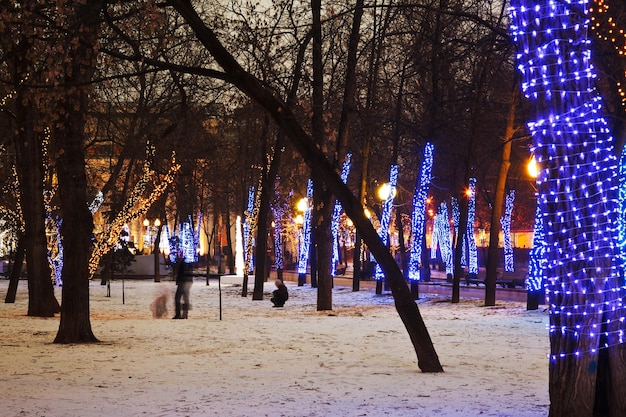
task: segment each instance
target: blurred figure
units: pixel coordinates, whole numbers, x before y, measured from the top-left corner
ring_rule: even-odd
[[[273,307],[283,307],[285,303],[288,299],[288,290],[282,280],[278,279],[275,282],[277,289],[273,291],[273,297],[269,300],[273,303]]]
[[[190,290],[193,280],[193,276],[188,271],[188,267],[183,258],[179,257],[176,266],[176,279],[177,289],[175,295],[175,315],[173,319],[188,319],[188,311],[190,308],[189,296]]]

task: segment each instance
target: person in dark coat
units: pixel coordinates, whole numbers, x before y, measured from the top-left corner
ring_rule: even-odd
[[[269,300],[273,303],[273,307],[283,307],[285,303],[288,299],[288,290],[284,283],[279,278],[275,282],[277,289],[273,291],[273,297]]]
[[[190,290],[193,280],[193,276],[188,271],[188,267],[183,258],[180,257],[176,265],[176,280],[177,288],[175,296],[175,315],[172,319],[188,319],[188,311],[190,308],[189,296]]]

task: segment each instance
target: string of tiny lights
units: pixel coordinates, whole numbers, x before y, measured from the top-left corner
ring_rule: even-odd
[[[313,194],[313,183],[310,178],[307,183],[307,190],[306,194],[307,202],[307,206],[304,212],[302,229],[302,239],[300,240],[298,258],[298,274],[306,274],[311,240],[311,205]]]
[[[275,193],[275,200],[272,206],[272,211],[274,222],[274,239],[275,261],[276,267],[279,271],[284,269],[283,244],[283,220],[285,211],[285,207],[280,201],[279,177],[277,178],[274,189]]]
[[[624,264],[626,260],[626,241],[626,145],[622,150],[619,162],[619,191],[618,196],[620,209],[618,215],[618,243],[622,257],[622,266],[621,264],[622,276],[625,272],[626,268]]]
[[[331,220],[331,229],[333,245],[331,267],[331,274],[335,274],[335,269],[339,261],[339,240],[338,236],[339,228],[339,220],[342,210],[341,202],[336,198],[333,210],[333,214]],[[351,153],[348,152],[342,166],[341,178],[344,184],[346,185],[351,165]]]
[[[383,205],[380,222],[381,226],[379,231],[379,235],[384,245],[387,245],[389,241],[389,225],[391,216],[391,212],[397,183],[398,171],[398,165],[393,164],[390,169],[389,182],[389,194],[383,203]],[[385,278],[384,272],[377,261],[375,271],[375,279],[379,281]]]
[[[594,33],[601,39],[612,44],[614,48],[622,59],[626,59],[626,32],[624,28],[618,26],[619,21],[619,17],[611,14],[608,2],[604,0],[595,0],[594,2],[596,7],[591,6],[590,13],[591,27]],[[622,106],[626,109],[626,87],[623,83],[626,78],[626,68],[623,73],[622,80],[615,80],[616,85],[621,101]],[[621,19],[625,19],[622,15]]]
[[[442,260],[446,267],[446,274],[448,275],[453,274],[453,257],[452,244],[450,235],[451,231],[447,205],[445,202],[441,202],[436,217],[435,215],[433,235],[436,235],[436,242],[439,248]],[[436,259],[436,254],[432,258],[432,259]]]
[[[510,9],[512,37],[518,46],[518,68],[523,78],[522,88],[525,94],[538,109],[536,119],[528,123],[540,169],[537,184],[546,243],[545,256],[546,297],[550,313],[551,361],[596,354],[599,349],[622,343],[625,323],[623,301],[626,291],[617,267],[620,263],[617,226],[618,198],[617,162],[613,152],[613,141],[603,115],[602,100],[595,88],[595,72],[591,61],[590,40],[587,33],[589,25],[589,0],[540,1],[512,0]]]
[[[142,171],[142,175],[122,208],[112,222],[106,224],[100,232],[95,234],[94,239],[94,247],[89,262],[89,269],[90,275],[94,274],[99,264],[100,260],[118,241],[124,225],[135,219],[143,217],[148,210],[160,197],[174,180],[180,166],[176,161],[175,153],[172,153],[171,162],[168,172],[161,178],[159,182],[154,181],[155,172],[152,170],[149,162],[151,158],[146,158]],[[153,186],[152,190],[146,198],[143,195],[149,183]]]
[[[504,270],[507,272],[514,272],[514,257],[511,239],[511,223],[513,207],[515,196],[515,190],[510,190],[505,199],[505,215],[500,220],[502,228],[504,240]]]
[[[545,274],[544,273],[546,261],[545,256],[546,246],[542,215],[540,206],[538,203],[536,210],[535,221],[534,223],[532,248],[529,253],[529,260],[527,286],[527,290],[531,292],[536,292],[543,291]]]
[[[411,281],[419,281],[421,276],[420,272],[422,253],[422,242],[425,231],[425,225],[426,203],[430,186],[433,163],[434,144],[430,143],[426,143],[424,149],[422,161],[419,174],[416,181],[412,204],[413,206],[413,211],[411,219],[411,242],[408,266],[408,276]]]
[[[476,178],[469,178],[469,187],[468,191],[469,195],[468,204],[468,216],[465,240],[468,252],[468,272],[473,275],[477,275],[479,271],[478,267],[477,248],[475,240],[474,228],[474,224],[476,209]]]
[[[454,230],[454,239],[458,239],[459,234],[460,212],[460,207],[458,201],[455,197],[451,197],[451,206],[452,218]],[[466,236],[464,236],[464,243],[463,247],[461,251],[461,266],[466,266]],[[450,243],[454,244],[455,242]]]

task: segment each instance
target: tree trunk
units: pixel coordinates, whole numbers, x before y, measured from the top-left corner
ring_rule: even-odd
[[[41,145],[44,140],[35,132],[34,127],[38,125],[38,117],[34,115],[35,110],[22,105],[21,101],[18,97],[17,112],[19,131],[16,137],[16,161],[20,190],[22,213],[24,224],[24,236],[26,247],[26,259],[28,279],[28,316],[51,317],[61,309],[54,295],[51,269],[47,257],[47,244],[45,230],[45,222],[46,214],[43,191],[44,177],[44,165]]]
[[[263,128],[261,136],[263,144],[261,148],[262,158],[264,164],[262,172],[259,208],[257,221],[255,259],[255,282],[253,292],[253,300],[263,300],[263,290],[269,269],[267,253],[268,222],[269,218],[268,214],[271,212],[271,201],[274,190],[274,185],[277,168],[274,164],[273,159],[268,166],[267,161],[268,146],[267,145],[270,119],[266,114],[263,123]],[[275,147],[274,152],[275,154],[279,152]]]
[[[86,181],[84,151],[84,138],[85,121],[88,105],[88,91],[86,87],[74,87],[89,85],[96,63],[96,54],[95,47],[99,34],[99,14],[101,6],[100,2],[90,2],[84,5],[77,5],[68,12],[68,21],[80,38],[78,42],[67,42],[67,46],[73,45],[72,61],[66,65],[64,93],[58,97],[60,119],[54,132],[56,149],[60,204],[63,216],[63,222],[61,228],[64,246],[63,285],[63,300],[59,328],[54,343],[79,343],[98,342],[91,329],[89,313],[89,261],[93,228],[93,220],[87,205]]]
[[[195,32],[199,40],[213,56],[221,67],[232,75],[234,85],[266,109],[276,122],[285,132],[293,144],[313,171],[313,175],[326,183],[330,190],[340,201],[344,209],[362,235],[363,239],[370,248],[385,273],[395,301],[396,308],[409,334],[417,355],[419,368],[425,372],[443,372],[442,368],[417,305],[412,298],[410,291],[399,268],[364,213],[363,206],[344,183],[334,168],[308,134],[297,121],[290,108],[286,106],[261,85],[257,79],[244,71],[218,40],[213,31],[206,27],[189,2],[182,0],[173,0],[169,3],[177,10]]]
[[[599,416],[614,417],[626,415],[626,354],[623,342],[626,291],[622,274],[623,262],[616,224],[619,212],[617,167],[611,134],[603,117],[602,98],[597,93],[587,35],[590,23],[587,3],[538,1],[535,7],[527,7],[518,0],[511,2],[512,25],[518,47],[522,83],[526,96],[532,99],[534,120],[529,122],[539,168],[537,184],[539,203],[545,230],[545,258],[546,296],[550,310],[550,364],[549,371],[550,417],[584,417]]]
[[[313,175],[313,195],[312,230],[316,244],[317,284],[317,311],[332,310],[332,293],[334,265],[332,265],[333,241],[330,229],[334,203],[333,195],[328,192],[327,185]],[[312,139],[320,149],[326,148],[324,118],[322,42],[321,15],[321,0],[311,0],[312,18],[312,64],[313,70],[312,93]],[[338,156],[335,152],[331,160],[335,167]],[[336,149],[340,149],[339,142]]]
[[[5,299],[5,303],[14,303],[15,301],[20,277],[23,265],[24,258],[25,252],[25,246],[24,237],[21,233],[18,240],[17,248],[13,262],[7,292]]]
[[[490,234],[486,269],[485,288],[485,306],[494,306],[496,301],[496,292],[497,268],[499,261],[498,245],[499,241],[500,221],[504,201],[506,181],[509,169],[511,164],[510,159],[513,136],[515,132],[515,115],[518,96],[516,93],[519,89],[519,85],[515,82],[515,90],[512,94],[507,121],[507,123],[502,152],[501,163],[498,175],[495,197],[492,210]]]
[[[8,37],[3,30],[2,47],[5,57],[5,63],[16,91],[14,112],[15,130],[13,135],[15,143],[16,167],[19,183],[19,190],[24,228],[24,243],[28,277],[28,316],[51,317],[61,309],[54,295],[51,270],[47,257],[47,245],[45,231],[46,210],[44,202],[43,187],[45,175],[43,148],[44,141],[43,132],[49,121],[43,121],[42,113],[45,109],[45,102],[38,91],[30,90],[27,84],[34,85],[45,82],[39,79],[41,68],[36,68],[36,64],[30,59],[36,53],[32,35],[13,31]],[[4,2],[2,8],[2,13],[23,13],[22,19],[35,20],[39,19],[33,13],[34,4],[23,4],[23,10],[12,9],[12,2]],[[5,28],[11,28],[12,24],[8,23]],[[30,27],[32,21],[25,24]],[[37,26],[38,22],[31,25]]]

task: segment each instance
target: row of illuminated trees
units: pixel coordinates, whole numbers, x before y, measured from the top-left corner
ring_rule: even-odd
[[[418,150],[431,141],[441,157],[431,175],[431,188],[459,201],[458,243],[471,232],[473,203],[486,199],[495,211],[503,206],[508,168],[517,156],[509,145],[522,136],[515,121],[518,114],[511,45],[505,26],[509,11],[486,2],[442,0],[435,7],[416,0],[400,7],[385,3],[357,1],[354,7],[338,4],[276,2],[268,10],[195,9],[191,2],[172,0],[166,4],[142,3],[73,2],[1,4],[3,68],[3,126],[11,143],[19,185],[14,212],[20,208],[29,274],[29,315],[52,315],[62,310],[57,342],[96,341],[89,324],[88,263],[93,247],[93,216],[86,206],[101,189],[107,203],[112,239],[126,216],[155,218],[149,211],[176,211],[178,222],[200,211],[229,224],[232,212],[259,212],[249,230],[265,238],[275,189],[282,196],[312,179],[313,235],[318,282],[318,309],[332,309],[332,224],[336,198],[357,227],[357,242],[364,240],[384,274],[424,371],[442,371],[420,315],[397,264],[363,212],[371,178],[388,178],[400,192],[412,189],[424,154]],[[523,88],[537,117],[530,125],[542,169],[539,179],[539,200],[546,237],[547,278],[551,313],[551,386],[555,392],[576,380],[572,395],[555,395],[555,408],[584,391],[576,379],[581,369],[608,371],[616,383],[623,370],[621,287],[616,277],[610,226],[595,220],[612,219],[614,200],[595,197],[614,194],[610,149],[603,120],[586,115],[601,112],[592,85],[586,36],[588,1],[515,2],[513,17]],[[51,289],[43,220],[52,206],[58,206],[64,247],[63,304],[59,306]],[[111,160],[104,183],[94,186],[85,170],[85,144],[107,135],[111,149],[122,148]],[[597,403],[586,399],[607,391],[612,415],[622,415],[617,383],[596,390],[596,372],[587,372],[584,405]],[[200,125],[214,111],[228,134],[214,135]],[[265,256],[257,256],[254,299],[261,298]],[[457,301],[463,251],[455,250],[453,301]],[[355,182],[347,182],[340,177],[341,164],[352,153]],[[485,188],[496,165],[500,167],[493,199]],[[389,228],[388,204],[381,209],[381,227]],[[257,253],[265,254],[266,239],[257,239]],[[265,20],[251,26],[249,18],[260,12]],[[254,205],[245,205],[251,184],[254,188]],[[491,231],[505,213],[491,216]],[[476,192],[463,193],[476,177]],[[114,103],[105,112],[93,103]],[[157,144],[153,153],[145,151],[147,142]],[[307,163],[307,170],[299,164],[285,168],[293,160]],[[99,112],[103,123],[88,123]],[[129,117],[113,117],[122,108]],[[231,84],[244,94],[233,93]]]

